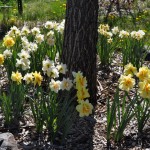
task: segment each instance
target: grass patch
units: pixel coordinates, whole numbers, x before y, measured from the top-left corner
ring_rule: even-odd
[[[66,0],[23,0],[23,16],[20,16],[18,15],[17,2],[9,2],[5,4],[13,7],[8,11],[10,12],[8,22],[10,21],[10,22],[18,20],[22,21],[41,21],[54,20],[58,21],[64,19],[65,15],[66,7]],[[1,23],[3,19],[3,13],[4,12],[0,11],[0,19]]]
[[[34,1],[29,1],[26,3],[24,3],[24,7],[23,20],[30,21],[36,21],[41,20],[39,21],[54,20],[62,20],[64,18],[65,14],[65,2],[67,1],[63,0],[59,1],[46,0],[38,0],[40,1],[32,0]]]

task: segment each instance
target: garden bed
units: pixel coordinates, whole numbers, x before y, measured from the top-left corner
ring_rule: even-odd
[[[97,87],[98,91],[97,96],[97,104],[94,110],[94,114],[88,117],[82,118],[77,118],[72,128],[63,145],[59,145],[59,137],[58,139],[58,143],[51,145],[47,138],[47,133],[46,131],[39,135],[35,131],[35,125],[32,117],[31,110],[27,106],[24,115],[20,122],[20,127],[19,129],[12,125],[12,129],[5,129],[3,126],[3,115],[0,111],[0,122],[1,126],[0,128],[0,132],[5,132],[9,131],[13,134],[18,144],[19,149],[28,150],[32,149],[33,150],[40,149],[46,150],[50,149],[63,150],[100,150],[107,149],[106,131],[106,127],[107,123],[106,114],[107,110],[106,103],[107,98],[113,99],[114,94],[118,83],[118,79],[122,73],[121,61],[121,57],[119,53],[114,55],[112,65],[108,68],[102,68],[98,60],[97,65]],[[124,132],[124,136],[120,144],[121,145],[117,145],[111,141],[111,149],[119,149],[124,150],[122,149],[136,150],[141,149],[145,150],[150,148],[150,140],[149,142],[150,134],[150,119],[145,127],[143,132],[144,134],[140,136],[137,133],[137,122],[133,119]],[[1,75],[1,83],[4,82],[4,78]],[[148,65],[150,62],[144,62]]]

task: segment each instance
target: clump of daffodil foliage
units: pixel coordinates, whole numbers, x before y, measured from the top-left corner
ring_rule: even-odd
[[[112,28],[107,24],[100,24],[98,28],[99,39],[98,42],[98,53],[100,58],[101,64],[101,65],[106,66],[110,65],[112,60],[112,57],[115,51],[115,50],[119,48],[121,51],[122,56],[122,60],[123,66],[131,62],[132,64],[138,68],[143,64],[143,60],[145,56],[142,51],[146,42],[147,42],[146,33],[144,30],[133,31],[129,31],[121,29],[120,30],[118,26],[116,26]]]
[[[111,106],[109,101],[108,99],[107,110],[107,140],[109,144],[110,140],[110,139],[112,128],[115,128],[114,133],[113,139],[117,142],[120,142],[123,137],[124,130],[125,130],[128,124],[133,118],[137,120],[137,126],[139,135],[141,135],[144,127],[150,117],[150,109],[149,111],[150,103],[150,70],[148,67],[144,66],[140,67],[139,69],[132,64],[130,63],[126,65],[125,64],[123,73],[120,77],[119,80],[119,87],[116,92],[113,102]],[[132,95],[130,92],[132,89]],[[123,91],[123,96],[120,92],[122,93]],[[118,90],[120,89],[121,91]]]

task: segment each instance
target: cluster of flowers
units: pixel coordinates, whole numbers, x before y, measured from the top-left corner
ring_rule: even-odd
[[[79,115],[80,117],[89,116],[92,112],[93,107],[91,103],[89,103],[89,100],[85,100],[84,102],[84,99],[90,97],[87,87],[87,81],[86,79],[80,71],[78,72],[73,72],[74,80],[75,81],[73,81],[68,78],[63,78],[63,80],[62,81],[58,80],[59,74],[66,74],[67,70],[67,66],[64,64],[63,63],[59,64],[55,64],[54,61],[53,61],[48,58],[42,61],[43,66],[42,69],[44,74],[48,76],[51,80],[49,84],[50,90],[56,92],[54,93],[58,93],[61,90],[65,90],[69,91],[72,88],[75,82],[75,89],[77,90],[77,94],[78,102],[79,103],[76,107],[76,109],[79,113]],[[18,72],[12,72],[11,79],[13,81],[17,83],[17,84],[21,84],[23,79],[26,83],[27,84],[34,84],[34,86],[41,86],[41,84],[43,80],[44,77],[41,75],[42,73],[35,71],[36,72],[26,73],[23,78],[21,73],[17,71]],[[0,56],[0,63],[1,61],[2,60]]]
[[[112,42],[113,38],[112,40],[113,33],[109,31],[110,29],[109,25],[108,24],[104,25],[106,24],[100,24],[99,29],[98,27],[98,32],[102,35],[107,38],[107,42],[109,43],[113,43]],[[116,31],[116,33],[117,33],[117,32]]]
[[[43,25],[42,29],[35,27],[30,29],[25,25],[21,30],[15,26],[11,27],[10,31],[6,35],[3,40],[3,44],[4,48],[6,48],[0,56],[0,65],[7,67],[6,60],[15,60],[13,65],[17,68],[10,73],[10,78],[15,84],[21,85],[23,81],[28,85],[41,86],[44,81],[48,78],[49,86],[50,90],[57,93],[61,90],[65,90],[69,91],[75,87],[77,94],[78,104],[76,109],[79,113],[80,117],[87,116],[92,113],[93,106],[89,101],[85,99],[90,97],[87,87],[87,83],[86,79],[80,71],[73,73],[74,81],[67,78],[63,78],[61,82],[59,79],[59,74],[65,75],[67,71],[67,67],[65,64],[57,62],[48,58],[51,57],[46,53],[40,55],[42,61],[40,61],[41,65],[40,70],[31,67],[33,57],[36,52],[40,53],[48,49],[48,53],[53,50],[46,47],[41,48],[41,44],[45,45],[47,44],[54,47],[55,42],[55,32],[63,34],[65,21],[64,20],[60,23],[52,21],[48,21]]]
[[[63,33],[64,29],[65,20],[64,20],[60,23],[58,23],[54,21],[55,22],[51,21],[47,21],[44,26],[45,26],[46,29],[48,29],[52,30],[53,29],[61,33]]]
[[[113,35],[117,35],[118,33],[119,38],[123,39],[124,38],[129,38],[127,37],[132,36],[130,37],[139,41],[140,40],[144,37],[145,33],[143,30],[133,31],[130,33],[127,31],[123,30],[119,30],[119,28],[117,27],[115,27],[110,30],[110,26],[107,24],[100,24],[99,29],[98,27],[98,31],[99,33],[107,38],[107,42],[110,43],[114,42],[113,41]]]
[[[135,67],[130,63],[128,64],[124,67],[124,73],[119,79],[119,88],[128,92],[128,91],[132,89],[136,83],[137,80],[139,80],[138,85],[138,91],[140,95],[142,98],[146,98],[150,99],[150,69],[148,67],[144,66],[139,68],[139,70],[138,72],[136,67]]]
[[[72,80],[71,80],[68,78],[64,78],[62,79],[64,80],[60,81],[56,79],[58,78],[60,73],[62,74],[66,74],[67,70],[67,66],[64,64],[63,63],[55,65],[54,61],[53,61],[48,58],[47,59],[42,61],[43,65],[42,69],[45,75],[46,74],[50,79],[51,77],[50,88],[51,90],[57,93],[58,93],[59,90],[65,90],[69,91],[73,86],[73,84]]]
[[[21,84],[22,83],[22,79],[26,81],[27,84],[34,83],[35,86],[38,85],[40,86],[43,79],[43,77],[42,77],[40,72],[38,73],[37,71],[30,73],[26,73],[24,77],[23,77],[21,73],[17,71],[18,72],[12,72],[12,73],[11,77],[12,81],[16,82],[17,84]]]
[[[93,107],[91,103],[90,104],[88,99],[85,98],[88,98],[90,97],[87,87],[87,82],[86,77],[84,77],[82,73],[79,70],[77,73],[73,72],[75,87],[77,91],[77,98],[79,105],[76,106],[76,110],[80,113],[79,116],[81,117],[86,116],[90,116],[88,115],[93,113],[92,112]],[[83,99],[87,99],[85,100]]]
[[[16,64],[15,64],[17,68],[19,67],[23,69],[21,70],[28,70],[30,67],[30,63],[31,55],[38,50],[38,47],[41,50],[39,47],[42,43],[46,43],[47,45],[48,46],[53,46],[55,43],[55,32],[57,32],[61,34],[63,34],[64,26],[65,21],[64,20],[60,23],[53,22],[51,21],[47,21],[43,26],[44,30],[40,30],[40,28],[35,27],[31,29],[30,29],[26,26],[24,26],[21,30],[19,29],[15,26],[11,27],[10,31],[6,34],[3,40],[3,45],[6,49],[4,50],[3,54],[0,54],[1,59],[3,59],[4,60],[0,62],[3,63],[5,58],[11,58],[12,55],[14,55],[14,53],[18,52],[17,56],[19,57],[16,60]],[[41,31],[45,31],[46,29],[46,33],[45,33]],[[46,48],[48,49],[48,47]]]

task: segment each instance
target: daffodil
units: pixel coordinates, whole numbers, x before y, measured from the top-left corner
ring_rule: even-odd
[[[30,31],[28,27],[27,26],[23,26],[22,30],[21,31],[21,35],[26,36],[30,33]]]
[[[107,24],[100,24],[100,26],[98,28],[99,33],[101,33],[102,29],[104,31],[108,31],[110,28],[111,27]]]
[[[114,39],[110,38],[106,40],[108,41],[107,42],[110,44],[114,41],[112,40]]]
[[[140,68],[139,67],[139,71],[136,76],[142,81],[147,80],[149,80],[150,76],[150,69],[149,71],[148,67],[144,66]]]
[[[139,82],[139,90],[138,90],[140,94],[141,97],[150,99],[150,83],[149,83],[146,81],[142,82]]]
[[[45,28],[50,29],[56,29],[58,25],[59,24],[54,21],[47,21],[45,24]]]
[[[121,75],[121,77],[119,79],[119,88],[123,90],[128,91],[132,88],[133,88],[133,87],[135,84],[135,79],[132,78],[131,75],[125,76],[126,75]]]
[[[48,77],[55,78],[59,77],[59,73],[55,66],[52,66],[51,68],[46,71],[48,72],[46,72]]]
[[[124,74],[127,75],[131,75],[132,76],[137,74],[137,68],[135,67],[130,63],[124,66]]]
[[[56,67],[60,73],[65,74],[67,72],[67,68],[66,64],[60,63],[62,64],[58,64]]]
[[[39,71],[39,74],[36,70],[33,74],[32,72],[34,80],[33,83],[34,81],[34,85],[38,85],[37,84],[40,86],[43,79],[43,78],[40,73]]]
[[[129,32],[125,31],[126,30],[122,30],[119,32],[119,36],[122,40],[122,38],[126,38],[129,37]]]
[[[47,38],[47,44],[51,46],[53,46],[55,43],[55,39],[51,37]]]
[[[61,82],[60,81],[56,81],[53,79],[52,79],[49,85],[50,85],[50,89],[56,93],[58,93],[59,89],[60,91],[60,86]]]
[[[120,32],[119,31],[119,30],[118,26],[116,27],[115,27],[111,29],[113,34],[115,35]]]
[[[87,84],[87,81],[85,76],[84,78],[82,74],[79,70],[77,73],[73,72],[73,76],[76,78],[74,80],[76,84],[76,89],[79,89],[83,87],[86,88]]]
[[[48,59],[44,60],[43,59],[42,65],[43,65],[42,69],[45,73],[46,72],[52,68],[50,67],[54,67],[54,61],[52,61]]]
[[[16,84],[20,84],[23,77],[22,78],[22,74],[17,71],[18,72],[12,72],[11,78],[13,82],[14,81],[18,83]]]
[[[34,82],[33,81],[33,74],[32,73],[28,73],[24,76],[23,80],[25,80],[27,84]]]
[[[37,43],[41,44],[44,40],[44,35],[40,34],[37,34],[35,37],[36,43]]]
[[[67,79],[63,78],[63,80],[61,82],[60,86],[62,90],[68,90],[69,91],[72,87],[73,86],[72,79],[71,81],[68,77]]]
[[[4,58],[11,58],[12,54],[12,52],[10,50],[6,49],[3,53]]]
[[[0,64],[1,66],[4,62],[4,55],[0,54]]]
[[[22,49],[20,53],[18,53],[18,55],[20,58],[21,59],[29,59],[31,57],[28,51],[23,50]]]
[[[36,35],[40,34],[40,29],[36,27],[32,28],[34,29],[31,29],[32,34],[36,36]]]
[[[143,38],[145,34],[146,33],[142,30],[138,30],[140,31],[132,31],[131,33],[131,37],[137,40],[139,40]]]
[[[81,101],[81,103],[80,104],[76,106],[76,109],[79,113],[80,118],[81,117],[88,116],[91,114],[92,114],[93,106],[90,102],[89,104],[89,100],[85,100],[87,101]]]
[[[90,93],[89,95],[88,89],[87,89],[83,87],[84,88],[79,89],[77,92],[77,97],[79,102],[85,99],[85,98],[89,98],[90,97]]]
[[[16,67],[21,67],[23,69],[21,70],[26,70],[30,68],[30,60],[28,59],[16,59],[17,63],[16,61]]]
[[[15,42],[13,38],[8,36],[5,36],[3,41],[3,45],[6,47],[10,48],[10,47],[14,46]]]

